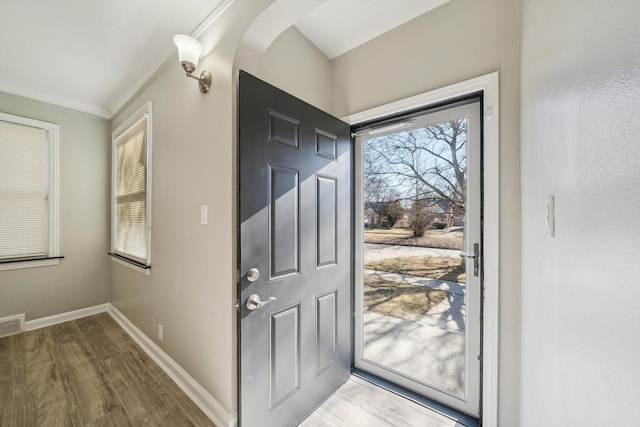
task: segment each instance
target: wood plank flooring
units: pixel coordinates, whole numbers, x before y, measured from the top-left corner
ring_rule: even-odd
[[[464,425],[403,397],[374,385],[367,381],[352,375],[349,380],[298,426],[303,427],[414,427],[464,427]]]
[[[0,339],[0,427],[59,426],[215,426],[208,418],[138,346],[107,313],[92,316]]]
[[[0,427],[63,426],[110,426],[114,427],[137,426],[215,426],[206,416],[138,346],[107,313],[92,316],[0,339]],[[463,425],[411,401],[352,375],[353,377],[299,425],[305,427],[450,427]]]

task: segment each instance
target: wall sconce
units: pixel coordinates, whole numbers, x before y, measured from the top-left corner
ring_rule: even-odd
[[[212,78],[211,73],[205,70],[197,77],[192,74],[195,70],[198,64],[199,59],[203,49],[202,45],[194,38],[184,35],[176,35],[173,39],[178,49],[179,56],[179,60],[188,77],[198,80],[201,93],[207,93],[211,85]]]

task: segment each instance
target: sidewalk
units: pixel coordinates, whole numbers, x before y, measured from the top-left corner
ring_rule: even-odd
[[[364,311],[364,357],[418,380],[446,390],[452,394],[464,395],[465,341],[465,308],[464,299],[465,285],[455,282],[370,270],[364,270],[364,276],[444,290],[448,292],[448,297],[415,322],[406,320],[369,311]]]
[[[429,322],[412,322],[401,319],[372,312],[364,312],[364,358],[385,366],[408,376],[458,395],[464,395],[465,339],[465,334],[463,330],[450,330],[427,324]]]

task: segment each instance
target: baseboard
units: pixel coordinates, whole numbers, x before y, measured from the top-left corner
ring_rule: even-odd
[[[72,311],[46,317],[36,319],[25,322],[25,330],[29,331],[62,323],[97,314],[108,311],[110,303],[103,304],[94,306]]]
[[[141,331],[121,312],[111,304],[107,304],[108,308],[107,311],[114,319],[150,357],[156,363],[160,366],[163,370],[193,401],[216,425],[222,426],[235,427],[237,424],[237,412],[229,413],[222,405],[167,354]]]

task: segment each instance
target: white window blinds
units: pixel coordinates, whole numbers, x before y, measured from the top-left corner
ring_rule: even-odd
[[[114,251],[119,254],[148,265],[149,230],[148,223],[148,173],[147,114],[114,140],[115,172],[115,207],[114,211],[115,231]]]
[[[46,130],[4,121],[0,121],[0,259],[42,257],[47,256],[48,242],[48,197],[49,193],[47,136]]]

